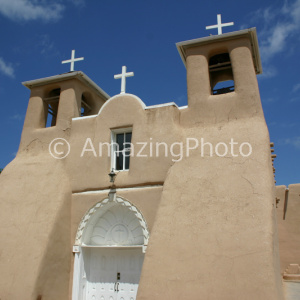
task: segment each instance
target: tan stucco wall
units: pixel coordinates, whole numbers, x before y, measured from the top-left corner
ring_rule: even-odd
[[[44,299],[59,299],[68,299],[68,283],[70,279],[69,274],[71,270],[70,224],[71,216],[71,188],[69,180],[62,162],[54,164],[51,158],[47,155],[32,156],[23,154],[19,156],[9,165],[5,169],[1,175],[0,186],[1,191],[0,212],[0,234],[1,238],[0,265],[1,272],[0,289],[0,299],[37,299],[38,295],[48,295]]]
[[[208,56],[209,48],[193,48],[188,52],[187,63],[187,75],[189,108],[181,113],[181,126],[191,126],[184,131],[183,139],[190,136],[207,140],[215,144],[221,141],[228,141],[232,138],[239,143],[246,141],[252,145],[253,151],[251,158],[213,157],[203,157],[197,153],[172,166],[165,181],[163,193],[144,263],[138,295],[138,299],[177,299],[182,298],[197,299],[201,298],[208,299],[283,299],[282,284],[279,271],[278,246],[275,212],[275,193],[270,154],[270,141],[261,106],[255,73],[248,44],[241,40],[238,45],[234,43],[222,45],[229,50],[234,70],[236,92],[225,95],[210,96],[208,72],[202,71],[208,69]]]
[[[279,235],[279,248],[280,252],[281,274],[285,271],[290,264],[300,264],[300,184],[292,184],[288,186],[288,191],[286,192],[286,186],[276,186],[276,198],[280,200],[277,206],[278,227]],[[286,198],[286,193],[288,197]]]
[[[193,132],[194,136],[214,137],[216,141],[232,135],[239,141],[243,141],[246,134],[253,147],[253,154],[250,159],[233,158],[202,158],[196,155],[172,166],[165,184],[161,202],[145,259],[139,292],[139,299],[158,299],[185,298],[188,292],[189,299],[198,299],[202,297],[209,299],[282,299],[276,238],[277,232],[273,219],[275,203],[273,181],[270,170],[269,145],[265,142],[268,138],[266,128],[263,122],[257,119],[248,122],[244,120],[233,124],[224,124],[221,129],[215,128],[204,128]],[[176,187],[180,186],[180,192]],[[239,132],[235,131],[238,126]]]
[[[136,154],[141,150],[142,145],[137,144],[137,142],[151,142],[154,144],[161,141],[169,145],[177,141],[181,141],[181,129],[179,125],[179,117],[180,111],[174,106],[162,107],[158,109],[148,110],[144,109],[137,97],[128,95],[124,96],[120,95],[109,100],[99,115],[94,118],[72,120],[72,132],[70,137],[71,151],[70,155],[66,159],[66,163],[72,179],[72,190],[77,192],[102,188],[107,188],[110,186],[108,174],[111,169],[111,158],[107,156],[106,146],[103,146],[103,155],[99,157],[99,143],[111,143],[111,130],[115,128],[132,127],[133,133],[132,142],[134,145],[134,150]],[[170,166],[173,164],[172,157],[149,157],[150,148],[146,147],[142,154],[148,157],[136,157],[130,161],[130,168],[128,172],[121,172],[116,176],[116,187],[123,187],[143,185],[163,182]],[[91,140],[96,152],[96,158],[92,151],[87,151],[82,154],[87,137]],[[87,169],[90,170],[82,176],[82,172],[77,172],[78,169],[82,170]]]

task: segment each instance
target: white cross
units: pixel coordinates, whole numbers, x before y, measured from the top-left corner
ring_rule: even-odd
[[[72,50],[71,58],[70,60],[66,60],[61,62],[63,64],[67,63],[71,63],[70,67],[70,71],[74,71],[74,62],[84,60],[84,57],[79,58],[75,58],[75,50]]]
[[[121,94],[124,94],[125,93],[126,83],[126,77],[130,77],[134,76],[134,72],[130,72],[126,73],[127,69],[127,67],[126,66],[122,66],[122,73],[117,75],[114,75],[114,79],[121,79]]]
[[[226,23],[222,24],[221,21],[221,14],[218,14],[217,17],[217,25],[206,26],[207,31],[209,29],[219,28],[218,29],[218,35],[221,35],[222,33],[222,27],[229,26],[235,25],[234,24],[234,22]]]

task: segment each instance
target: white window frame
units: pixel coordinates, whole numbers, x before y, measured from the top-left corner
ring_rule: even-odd
[[[116,161],[115,154],[117,152],[116,145],[116,138],[117,134],[119,134],[124,133],[122,134],[128,133],[132,133],[132,127],[126,127],[128,128],[123,128],[115,129],[111,130],[111,168],[115,170],[116,170]],[[121,170],[117,170],[118,171],[127,171],[130,169],[125,169],[125,156],[123,152],[123,169]],[[124,148],[124,149],[120,151],[118,152],[124,151],[128,148]]]

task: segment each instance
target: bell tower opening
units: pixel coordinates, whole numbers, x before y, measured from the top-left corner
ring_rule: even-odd
[[[47,97],[44,98],[44,102],[45,108],[46,118],[45,127],[51,127],[56,125],[57,115],[58,111],[59,101],[61,90],[60,88],[57,88],[52,90],[48,93]]]
[[[222,53],[212,56],[209,60],[209,69],[211,89],[211,94],[214,95],[229,93],[235,91],[234,81],[231,63],[229,53]]]
[[[81,109],[80,114],[82,117],[85,116],[89,116],[92,109],[89,97],[89,95],[85,93],[83,93],[81,97]]]

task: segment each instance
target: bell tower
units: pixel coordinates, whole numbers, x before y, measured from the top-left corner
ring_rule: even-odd
[[[200,299],[227,300],[231,299],[282,300],[283,296],[278,250],[278,237],[276,219],[275,189],[271,159],[269,134],[262,109],[256,75],[262,72],[255,27],[254,28],[177,43],[177,48],[187,70],[187,84],[188,106],[180,110],[180,123],[182,130],[182,140],[188,143],[192,138],[195,151],[171,166],[165,179],[160,205],[150,237],[142,272],[138,295],[138,300],[151,299]],[[240,144],[236,152],[230,152],[231,146]],[[245,155],[242,145],[247,145],[249,152]],[[222,145],[225,151],[220,153],[217,148]]]
[[[71,71],[71,72],[45,78],[24,82],[23,85],[31,90],[29,102],[23,129],[21,141],[20,150],[24,150],[32,141],[37,139],[46,142],[48,142],[57,137],[62,137],[68,139],[72,125],[72,118],[85,117],[92,115],[96,115],[109,96],[86,75],[80,71]]]
[[[211,36],[177,43],[177,48],[187,70],[187,82],[188,104],[189,109],[183,119],[199,122],[218,122],[223,120],[228,111],[232,112],[225,118],[233,116],[237,118],[248,116],[258,113],[262,113],[262,109],[260,99],[256,75],[262,73],[257,37],[255,28],[251,28],[244,30],[218,35]]]

